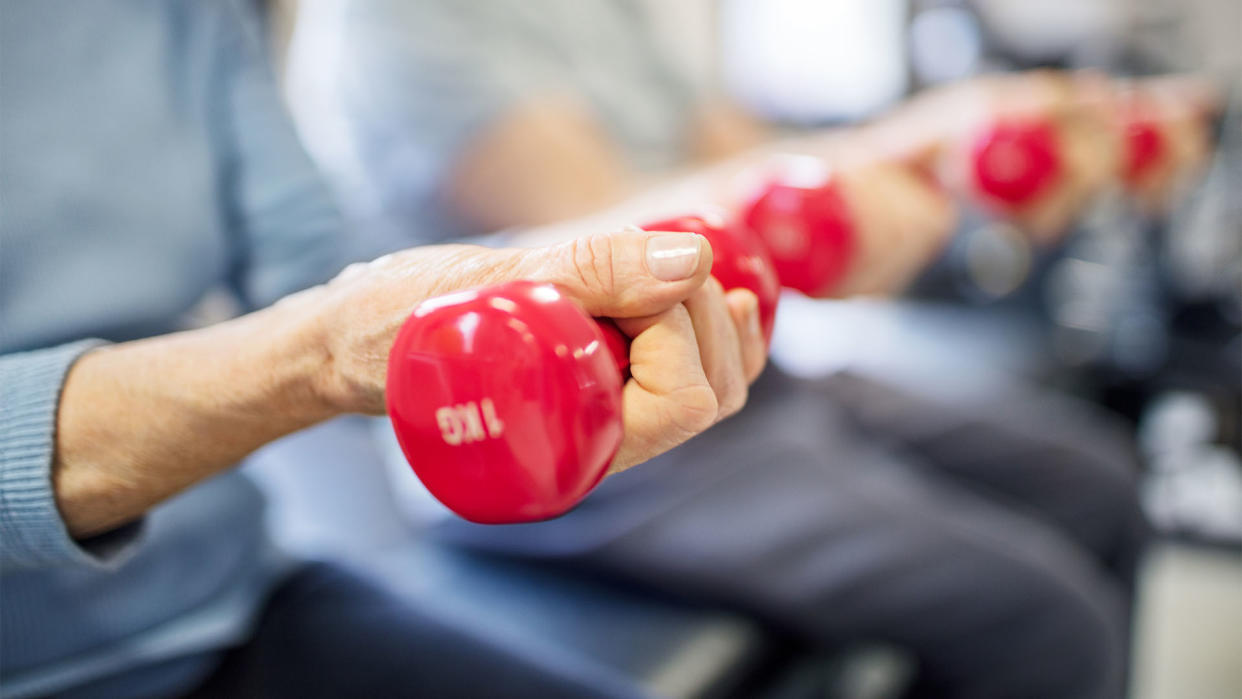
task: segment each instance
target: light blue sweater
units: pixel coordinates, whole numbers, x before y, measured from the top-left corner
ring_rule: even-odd
[[[246,306],[259,306],[326,277],[341,267],[341,221],[331,199],[296,140],[269,73],[257,16],[245,0],[126,1],[6,0],[0,11],[0,592],[0,695],[19,696],[57,691],[121,673],[120,683],[95,693],[130,695],[184,689],[210,669],[212,653],[244,636],[260,601],[286,565],[263,535],[263,497],[235,471],[214,479],[158,507],[142,521],[86,543],[70,539],[54,503],[49,477],[58,396],[67,370],[79,355],[101,341],[121,341],[177,329],[180,317],[210,288],[231,288]]]

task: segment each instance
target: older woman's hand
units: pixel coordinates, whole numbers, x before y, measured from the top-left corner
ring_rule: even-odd
[[[764,366],[766,352],[757,317],[757,298],[744,289],[727,293],[710,276],[712,249],[701,236],[683,233],[650,233],[637,230],[577,239],[549,247],[528,249],[493,249],[462,245],[428,246],[407,250],[347,268],[333,282],[286,299],[285,307],[301,306],[314,314],[317,337],[329,359],[317,392],[338,412],[383,413],[387,356],[398,330],[419,302],[451,291],[520,279],[554,283],[593,316],[614,318],[631,338],[631,378],[625,387],[623,403],[625,436],[613,470],[635,465],[678,444],[743,407],[748,387]]]
[[[593,315],[614,317],[631,337],[631,379],[623,389],[624,440],[612,466],[614,471],[637,464],[676,445],[739,409],[765,361],[765,346],[757,319],[757,299],[748,290],[725,293],[709,276],[712,250],[698,235],[628,232],[591,237],[537,250],[494,250],[465,245],[415,248],[347,269],[335,281],[288,297],[274,306],[205,328],[99,348],[83,354],[68,373],[59,404],[52,476],[56,503],[71,534],[81,537],[103,532],[131,520],[177,492],[239,462],[248,453],[285,435],[346,412],[383,413],[387,356],[397,332],[415,306],[429,297],[463,288],[517,279],[554,282]]]
[[[1113,98],[1109,104],[1118,130],[1132,139],[1137,132],[1147,131],[1148,161],[1142,166],[1136,161],[1142,157],[1132,153],[1123,165],[1127,187],[1148,213],[1162,213],[1176,203],[1177,198],[1204,168],[1211,151],[1211,121],[1220,107],[1220,96],[1212,83],[1192,76],[1167,76],[1116,84]],[[1144,144],[1131,142],[1132,149],[1142,148]]]

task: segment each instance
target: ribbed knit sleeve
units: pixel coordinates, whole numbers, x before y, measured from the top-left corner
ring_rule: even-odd
[[[88,340],[46,349],[0,356],[0,545],[0,569],[75,566],[106,567],[117,564],[139,534],[140,526],[132,525],[86,542],[78,542],[70,537],[56,505],[52,490],[51,473],[57,410],[62,387],[70,367],[86,351],[104,343],[97,340]]]

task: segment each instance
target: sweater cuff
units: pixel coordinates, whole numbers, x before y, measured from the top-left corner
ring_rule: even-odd
[[[67,373],[76,360],[89,350],[106,343],[99,340],[86,340],[62,346],[0,357],[0,462],[0,537],[3,541],[0,566],[25,568],[74,565],[109,569],[123,562],[142,530],[141,522],[124,526],[106,534],[83,541],[75,541],[69,534],[56,504],[51,481],[51,475],[58,404]]]

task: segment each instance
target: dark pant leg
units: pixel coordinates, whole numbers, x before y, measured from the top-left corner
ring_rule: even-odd
[[[872,639],[894,643],[914,653],[927,683],[954,697],[1118,697],[1125,646],[1125,614],[1119,590],[1085,550],[1052,526],[1005,509],[926,470],[912,468],[856,436],[823,395],[800,384],[767,394],[770,385],[757,388],[752,407],[714,430],[654,462],[612,478],[576,511],[556,521],[508,527],[481,527],[458,522],[444,528],[442,537],[475,547],[589,567],[620,578],[741,609],[782,628],[825,644]]]
[[[990,498],[1052,524],[1094,554],[1128,591],[1133,589],[1137,566],[1149,534],[1137,491],[1138,459],[1131,434],[1115,420],[1086,404],[1047,392],[1011,391],[986,401],[971,403],[938,401],[856,374],[843,373],[815,383],[825,396],[841,405],[863,432],[878,442],[892,444],[910,457],[910,463],[929,466]]]
[[[500,696],[589,697],[598,695],[587,683],[526,660],[512,648],[500,648],[404,601],[354,573],[333,565],[315,562],[299,571],[277,589],[266,607],[249,643],[229,651],[215,673],[190,698],[226,698],[300,699],[356,697],[493,697]]]

